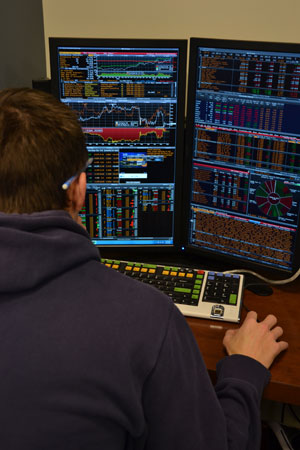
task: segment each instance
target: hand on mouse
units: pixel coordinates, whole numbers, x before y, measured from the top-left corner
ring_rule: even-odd
[[[288,343],[284,341],[277,341],[280,336],[282,336],[283,332],[282,327],[276,326],[277,322],[277,318],[273,315],[268,315],[262,322],[257,322],[257,313],[251,310],[247,315],[242,325],[239,329],[231,330],[226,331],[223,343],[229,355],[236,354],[241,354],[255,359],[265,366],[267,368],[269,368],[276,357],[279,353],[288,348]]]

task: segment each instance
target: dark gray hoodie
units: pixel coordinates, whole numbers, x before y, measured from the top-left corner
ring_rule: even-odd
[[[213,388],[197,345],[185,319],[167,296],[151,287],[131,279],[101,264],[98,251],[91,242],[87,233],[65,211],[52,211],[28,215],[0,214],[0,448],[7,450],[109,450],[137,449],[158,450],[193,450],[260,449],[260,401],[263,389],[269,378],[269,372],[255,360],[239,355],[224,358],[217,366],[218,381]]]

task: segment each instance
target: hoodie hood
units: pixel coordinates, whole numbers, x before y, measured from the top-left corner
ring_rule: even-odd
[[[45,211],[31,214],[10,214],[0,213],[0,293],[15,293],[37,287],[41,284],[69,270],[90,260],[100,260],[98,249],[93,245],[87,232],[81,226],[76,223],[66,211]]]

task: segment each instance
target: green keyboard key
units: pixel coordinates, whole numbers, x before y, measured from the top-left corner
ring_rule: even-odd
[[[191,293],[191,289],[186,288],[182,288],[176,287],[174,289],[175,292],[187,293]]]
[[[230,294],[229,300],[229,304],[236,305],[237,301],[237,294]]]

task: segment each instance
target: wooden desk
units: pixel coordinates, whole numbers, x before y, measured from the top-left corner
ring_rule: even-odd
[[[283,286],[273,288],[274,292],[271,296],[265,297],[258,296],[246,290],[244,292],[244,304],[248,309],[257,311],[259,319],[263,319],[267,314],[271,313],[277,316],[279,325],[283,327],[284,333],[282,339],[286,340],[289,344],[289,349],[278,356],[271,368],[271,380],[264,392],[264,398],[280,402],[300,405],[300,278],[293,283]],[[212,380],[215,381],[216,371],[216,362],[226,355],[222,345],[222,341],[226,330],[230,328],[235,328],[239,325],[229,323],[200,319],[186,318],[193,332],[203,356]],[[245,307],[242,310],[242,321],[246,314]]]

